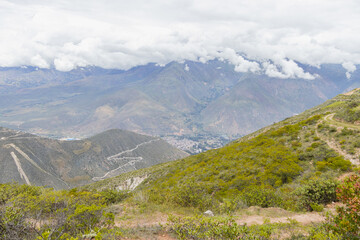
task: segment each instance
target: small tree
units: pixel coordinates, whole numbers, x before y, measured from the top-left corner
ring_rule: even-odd
[[[359,239],[360,233],[360,173],[354,174],[346,178],[338,188],[337,191],[337,196],[340,201],[345,205],[337,208],[337,214],[334,218],[334,225],[333,227],[335,231],[341,234],[348,239]]]
[[[320,204],[327,204],[336,201],[336,190],[338,185],[338,181],[330,180],[319,179],[315,180],[311,180],[309,181],[301,187],[296,190],[296,193],[299,197],[299,203],[301,208],[304,208],[309,211],[315,210],[314,207]]]

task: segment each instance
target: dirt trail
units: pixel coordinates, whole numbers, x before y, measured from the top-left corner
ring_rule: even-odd
[[[110,161],[114,159],[117,160],[121,155],[132,152],[139,148],[140,146],[152,143],[153,142],[161,140],[159,139],[155,139],[145,142],[139,144],[134,147],[134,148],[126,150],[114,155],[107,158],[108,161]]]
[[[103,180],[111,176],[111,174],[115,173],[119,170],[129,166],[134,168],[134,170],[138,170],[135,167],[135,163],[139,162],[140,161],[144,159],[141,156],[137,157],[120,157],[125,154],[130,153],[136,150],[140,147],[144,145],[149,144],[156,141],[158,141],[161,139],[155,139],[145,142],[141,143],[135,146],[134,148],[126,150],[123,151],[114,155],[107,157],[107,161],[120,162],[123,160],[127,160],[128,161],[124,164],[120,165],[116,168],[111,170],[104,174],[104,176],[100,177],[93,177],[92,180],[94,181],[98,181]]]
[[[360,126],[359,125],[343,122],[338,121],[334,119],[333,118],[335,114],[336,113],[331,113],[333,114],[326,115],[324,118],[325,121],[331,125],[333,125],[337,127],[346,127],[350,129],[356,130],[360,130]]]
[[[326,218],[319,213],[311,212],[312,213],[296,214],[295,215],[288,217],[267,217],[256,215],[250,216],[246,216],[236,220],[237,223],[242,225],[245,224],[249,225],[262,224],[266,221],[270,221],[270,223],[289,223],[289,220],[294,220],[303,225],[307,225],[313,223],[323,222]]]
[[[130,238],[125,237],[124,239],[133,240],[177,240],[177,238],[172,237],[167,234],[161,234],[159,235],[154,235],[150,237],[148,236],[141,238],[142,237]]]
[[[339,154],[343,156],[346,160],[349,160],[352,164],[357,165],[359,165],[360,163],[359,158],[357,155],[353,155],[349,154],[340,147],[336,142],[326,138],[321,134],[318,131],[316,126],[316,130],[315,132],[317,137],[319,137],[322,141],[326,142],[328,146]],[[335,124],[338,122],[333,119],[334,114],[330,114],[324,117],[324,121],[329,122],[327,123],[335,125],[335,127],[339,127],[338,126],[342,127],[343,126],[339,125],[343,123]],[[354,125],[353,124],[353,129],[359,130],[360,128],[360,126]],[[321,120],[317,125],[323,122]],[[351,123],[346,125],[350,125],[351,127]]]
[[[324,214],[316,212],[312,212],[300,213],[289,212],[283,209],[277,208],[268,208],[250,207],[248,211],[252,211],[254,209],[260,209],[259,213],[257,214],[234,216],[234,218],[237,224],[242,225],[244,224],[249,225],[263,224],[264,221],[272,223],[289,223],[289,220],[294,220],[303,225],[307,225],[313,223],[323,222],[325,219]],[[163,213],[155,213],[150,216],[139,216],[133,219],[123,220],[119,220],[115,222],[116,227],[117,226],[134,228],[135,227],[146,227],[157,226],[161,225],[165,227],[168,222],[168,215]],[[277,215],[280,217],[270,217],[266,216],[266,212],[272,212],[273,215]],[[326,209],[331,211],[333,209]]]
[[[248,215],[236,216],[234,217],[237,224],[241,225],[245,224],[249,226],[254,225],[260,225],[265,223],[263,222],[272,223],[288,223],[292,220],[296,221],[301,225],[308,225],[314,223],[319,223],[325,221],[324,214],[315,212],[307,213],[292,213],[282,209],[278,209],[274,211],[279,211],[278,215],[283,217],[268,217],[260,215]],[[123,220],[116,221],[115,225],[120,227],[131,228],[150,228],[155,227],[162,226],[166,227],[168,222],[168,215],[163,213],[155,213],[150,216],[139,216],[133,219]],[[168,232],[164,231],[159,233],[152,233],[145,236],[138,236],[134,238],[129,237],[124,239],[137,239],[146,240],[150,239],[159,240],[173,240],[178,239],[171,236]],[[259,208],[261,213],[262,212],[267,210]],[[248,209],[256,208],[258,207],[251,207]]]

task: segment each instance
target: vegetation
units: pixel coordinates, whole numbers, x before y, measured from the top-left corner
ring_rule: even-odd
[[[297,222],[289,220],[289,223],[281,223],[273,224],[266,222],[262,225],[256,225],[250,226],[237,224],[233,218],[225,217],[227,218],[212,218],[199,216],[182,218],[170,216],[169,221],[170,230],[174,232],[179,239],[219,239],[245,239],[256,239],[260,240],[271,239],[279,239],[283,231],[290,232],[290,238],[294,239],[298,239],[303,235],[296,231],[297,226]]]
[[[260,130],[219,149],[212,150],[180,160],[166,163],[124,174],[115,178],[97,182],[77,190],[63,191],[13,184],[0,184],[0,237],[7,239],[11,237],[27,239],[55,239],[80,238],[91,235],[101,239],[117,239],[122,234],[130,234],[130,230],[114,228],[114,212],[120,214],[132,212],[135,218],[154,209],[161,209],[168,213],[180,209],[184,212],[168,219],[168,229],[180,239],[359,239],[360,231],[360,203],[358,197],[360,193],[360,174],[352,175],[341,182],[337,180],[342,175],[355,170],[351,162],[360,152],[360,132],[356,127],[356,122],[348,122],[346,126],[341,125],[348,113],[341,110],[351,102],[360,102],[359,94],[349,96],[342,95],[318,107]],[[320,225],[304,227],[293,221],[286,223],[271,223],[267,221],[261,225],[242,225],[236,221],[236,216],[250,206],[258,206],[264,208],[274,207],[294,211],[324,211],[326,205],[338,201],[344,205],[337,209],[336,215],[329,215],[327,221]],[[121,185],[129,179],[137,177],[146,178],[133,192],[117,191],[117,186]],[[207,217],[201,216],[207,209],[215,213],[215,217]],[[154,231],[164,231],[164,227],[158,227]],[[331,119],[338,114],[337,119]],[[121,218],[131,217],[125,215]]]
[[[355,101],[350,101],[343,105],[343,106],[341,110],[337,112],[335,116],[337,119],[345,121],[350,123],[354,123],[360,120],[360,113],[359,102]]]
[[[280,128],[272,129],[246,141],[233,142],[227,146],[217,150],[212,150],[168,165],[166,169],[158,168],[147,181],[146,186],[142,191],[146,191],[149,196],[149,201],[159,204],[168,204],[194,208],[202,211],[209,209],[219,212],[225,211],[223,205],[228,205],[227,201],[239,206],[245,206],[280,207],[295,210],[314,210],[309,204],[325,204],[335,200],[335,192],[336,184],[331,179],[340,174],[351,169],[351,163],[329,147],[326,143],[319,139],[308,141],[309,137],[313,138],[317,122],[321,119],[321,115],[316,115],[295,123],[286,125]],[[319,199],[311,195],[310,191],[301,186],[315,187],[316,194],[320,194]]]
[[[328,180],[319,179],[315,180],[311,180],[302,186],[297,189],[296,191],[299,197],[300,197],[299,202],[303,207],[309,211],[315,210],[322,209],[320,205],[331,203],[336,201],[336,189],[338,185],[338,182],[334,180]]]
[[[353,174],[345,179],[342,183],[337,190],[338,199],[345,205],[337,208],[337,214],[334,218],[333,230],[338,233],[344,236],[348,239],[359,239],[360,237],[360,183],[360,174]]]
[[[114,218],[113,214],[105,210],[106,202],[101,193],[83,191],[79,191],[75,189],[70,190],[56,191],[49,189],[24,185],[12,184],[0,184],[0,239],[81,239],[85,236],[89,235],[98,237],[105,236],[120,236],[121,232],[113,228]]]

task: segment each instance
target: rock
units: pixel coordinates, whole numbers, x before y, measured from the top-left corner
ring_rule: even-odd
[[[209,216],[214,216],[214,213],[210,210],[206,210],[208,211],[204,212],[204,215]]]
[[[126,180],[119,186],[117,188],[118,191],[122,191],[127,190],[132,191],[145,180],[148,176],[147,175],[140,177],[136,177],[130,178]]]

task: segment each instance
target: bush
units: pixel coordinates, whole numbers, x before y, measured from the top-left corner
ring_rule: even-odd
[[[103,198],[105,202],[107,205],[111,204],[118,203],[124,200],[130,196],[130,192],[128,191],[120,191],[111,189],[107,189],[98,193],[103,197]]]
[[[228,200],[230,199],[224,199],[222,203],[220,204],[219,208],[219,212],[221,213],[230,214],[234,212],[239,209],[243,209],[248,207],[241,197],[242,196],[238,196],[238,197]]]
[[[329,227],[329,223],[326,222],[318,226],[313,227],[310,231],[310,233],[307,239],[316,240],[342,240],[344,239],[342,235],[335,232]],[[328,220],[329,222],[329,219]]]
[[[267,207],[272,207],[281,206],[282,204],[281,198],[275,193],[275,190],[267,188],[254,186],[245,190],[241,195],[241,197],[240,197],[244,203],[248,206],[258,206],[266,208]]]
[[[257,239],[262,240],[269,239],[274,231],[275,231],[276,225],[266,224],[258,226],[254,226],[248,227],[245,225],[239,225],[231,218],[217,219],[199,216],[182,218],[170,216],[168,222],[169,227],[170,225],[170,230],[174,232],[180,239],[195,239],[199,240],[206,239],[226,240],[233,239]]]
[[[336,201],[336,187],[338,186],[338,182],[334,180],[327,180],[320,179],[316,180],[310,180],[300,188],[296,189],[295,193],[299,198],[299,203],[301,208],[304,208],[309,211],[313,211],[319,210],[319,205],[326,204]]]
[[[201,211],[205,211],[211,208],[213,211],[219,207],[219,202],[212,194],[208,193],[207,189],[203,186],[192,181],[176,186],[172,189],[172,202],[180,206],[185,207],[191,207],[199,209]]]
[[[312,210],[318,212],[322,212],[324,208],[324,206],[320,204],[314,203],[310,203],[310,206]]]
[[[330,133],[334,133],[338,131],[337,130],[335,127],[330,127],[329,130]]]
[[[353,130],[349,129],[346,127],[344,127],[339,134],[336,135],[339,136],[343,136],[354,135],[355,133]]]
[[[343,235],[347,239],[359,239],[360,233],[360,179],[360,174],[353,174],[345,179],[337,189],[337,197],[345,206],[337,208],[337,214],[334,219],[333,229],[338,233]]]
[[[353,144],[352,144],[354,148],[360,148],[360,140],[355,140],[357,141],[353,142]]]
[[[65,190],[59,191],[55,191],[38,187],[31,187],[23,185],[12,184],[10,188],[7,186],[1,186],[2,192],[7,196],[12,196],[12,198],[8,198],[2,206],[0,204],[0,239],[34,239],[39,236],[42,239],[69,239],[83,234],[92,230],[112,226],[114,219],[113,214],[109,213],[104,210],[106,206],[104,200],[100,194],[73,189],[69,191]],[[26,191],[20,192],[25,189]]]
[[[21,185],[17,183],[11,183],[7,184],[0,184],[0,205],[4,204],[11,199],[21,194],[23,195],[30,196],[38,196],[42,193],[42,188],[40,187],[31,186],[27,185]]]

